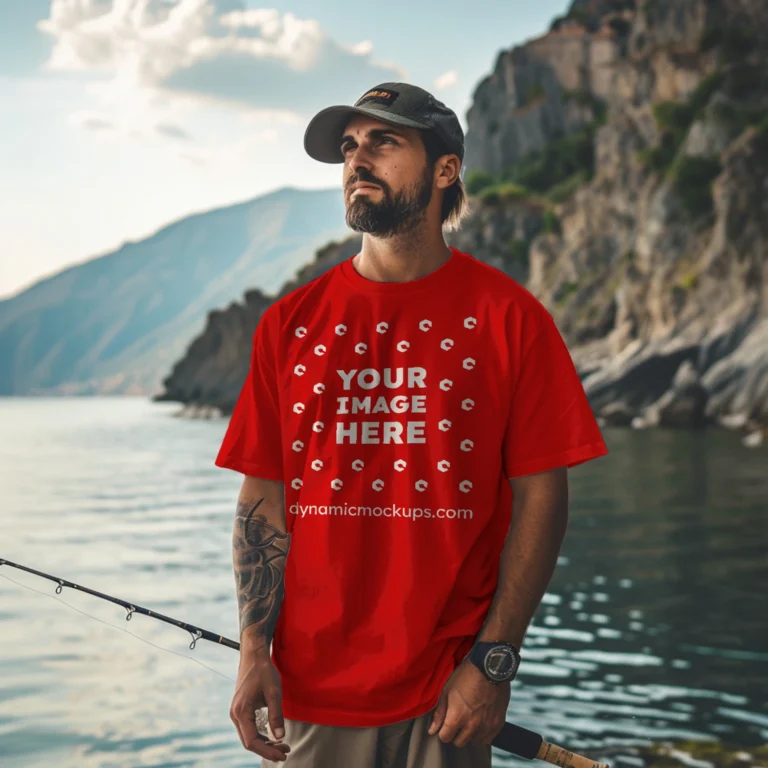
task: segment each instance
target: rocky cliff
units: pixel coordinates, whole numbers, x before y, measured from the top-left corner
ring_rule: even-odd
[[[549,228],[529,243],[527,287],[548,306],[569,344],[596,412],[611,423],[694,425],[716,420],[729,425],[768,424],[768,321],[766,317],[768,202],[768,4],[757,0],[604,2],[579,2],[542,37],[498,56],[495,71],[479,85],[469,114],[467,166],[475,171],[479,195],[510,193],[548,202]],[[582,157],[581,167],[563,165],[558,145]],[[521,93],[537,94],[527,102]]]
[[[458,232],[446,233],[446,241],[500,268],[528,287],[549,309],[567,341],[597,415],[608,424],[696,426],[711,422],[757,429],[768,425],[768,181],[768,4],[761,0],[644,0],[579,0],[540,37],[499,54],[493,72],[478,84],[468,116],[466,176],[473,213]],[[246,303],[210,315],[207,328],[166,380],[166,399],[214,405],[227,413],[246,372],[251,333],[268,298],[256,291],[246,294]],[[327,246],[279,296],[359,250],[359,236]]]

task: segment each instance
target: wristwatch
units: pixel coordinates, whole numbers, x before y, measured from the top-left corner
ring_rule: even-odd
[[[476,641],[468,655],[469,660],[474,663],[492,684],[497,685],[514,679],[517,673],[521,659],[519,652],[514,646],[505,641],[493,642]]]

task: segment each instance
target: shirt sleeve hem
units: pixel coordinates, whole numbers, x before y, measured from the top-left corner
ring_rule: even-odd
[[[608,450],[604,441],[600,441],[576,447],[554,454],[518,463],[506,469],[507,478],[511,479],[515,477],[543,472],[562,466],[572,467],[607,454]]]
[[[231,457],[217,457],[214,463],[218,467],[230,469],[241,473],[248,476],[256,477],[268,480],[283,482],[283,475],[282,471],[270,465],[251,462],[230,456]]]

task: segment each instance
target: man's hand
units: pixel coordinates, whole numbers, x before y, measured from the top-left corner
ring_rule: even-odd
[[[441,693],[428,731],[430,735],[439,731],[439,738],[446,743],[452,742],[458,747],[462,747],[469,743],[478,744],[490,744],[503,727],[510,698],[510,682],[493,685],[472,662],[465,658],[448,679]]]
[[[284,733],[284,723],[281,704],[282,696],[282,686],[279,673],[269,657],[245,655],[241,654],[241,658],[234,695],[230,710],[230,717],[235,725],[244,748],[272,761],[285,761],[290,748],[287,744],[268,741],[258,731],[255,720],[256,711],[266,706],[269,714],[269,725],[276,738],[281,739]]]

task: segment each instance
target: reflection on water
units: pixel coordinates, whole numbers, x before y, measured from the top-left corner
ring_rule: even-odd
[[[768,480],[766,451],[743,448],[737,435],[721,431],[682,432],[605,429],[610,455],[571,470],[571,513],[568,533],[556,574],[526,638],[507,718],[575,751],[669,739],[720,739],[747,747],[768,741],[768,615],[764,603],[768,578]],[[231,561],[231,520],[241,476],[212,466],[226,423],[170,419],[177,406],[133,398],[79,398],[75,399],[0,399],[0,479],[3,503],[0,555],[237,638],[237,615]],[[187,633],[136,614],[128,624],[123,609],[66,588],[56,600],[53,584],[25,573],[0,567],[0,574],[45,594],[39,594],[0,578],[0,756],[11,766],[254,766],[259,759],[242,749],[228,714],[237,663],[235,651],[201,641],[191,652]],[[531,765],[494,749],[494,766]],[[635,764],[612,754],[613,766]],[[82,616],[59,599],[96,619]]]

